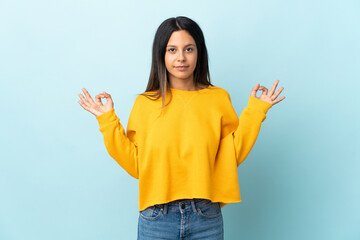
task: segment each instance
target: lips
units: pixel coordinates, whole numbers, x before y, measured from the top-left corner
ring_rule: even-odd
[[[188,68],[188,66],[176,66],[175,68],[179,70],[184,70]]]

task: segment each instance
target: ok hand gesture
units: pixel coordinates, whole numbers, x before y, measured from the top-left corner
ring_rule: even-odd
[[[269,92],[267,88],[263,86],[260,86],[260,84],[258,84],[253,88],[250,96],[254,97],[274,105],[286,98],[284,96],[278,99],[276,99],[284,88],[282,86],[274,95],[274,92],[279,82],[279,80],[276,80]],[[260,97],[256,97],[257,90],[258,91],[263,91]]]
[[[86,99],[82,94],[78,94],[78,95],[82,100],[81,102],[79,99],[78,103],[86,110],[90,112],[96,116],[98,116],[104,113],[113,109],[114,104],[110,95],[104,92],[95,96],[96,102],[93,100],[88,92],[85,88],[82,88],[83,91],[86,97]],[[102,98],[106,98],[106,102],[107,101],[105,105],[102,104],[101,99]]]

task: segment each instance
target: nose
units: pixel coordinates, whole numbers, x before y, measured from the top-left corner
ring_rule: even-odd
[[[183,62],[181,61],[185,61],[185,56],[183,52],[181,51],[179,51],[178,61]]]

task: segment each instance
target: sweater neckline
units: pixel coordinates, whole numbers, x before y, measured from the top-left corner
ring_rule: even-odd
[[[203,92],[211,88],[213,86],[209,85],[208,86],[208,87],[202,89],[189,91],[190,90],[184,90],[172,88],[171,89],[170,87],[171,91],[180,93],[191,94],[196,93]]]

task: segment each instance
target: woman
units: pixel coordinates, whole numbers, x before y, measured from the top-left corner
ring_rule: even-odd
[[[108,153],[115,159],[122,168],[139,181],[139,208],[138,239],[223,239],[223,220],[221,208],[230,203],[241,201],[237,173],[237,168],[246,158],[255,142],[262,123],[265,119],[267,111],[275,104],[282,101],[285,97],[277,99],[283,88],[274,93],[279,80],[275,81],[270,91],[265,87],[258,84],[252,89],[248,104],[239,119],[232,105],[229,93],[224,89],[211,85],[208,64],[207,51],[203,34],[198,24],[185,16],[166,19],[158,28],[153,42],[152,65],[148,84],[145,92],[137,96],[129,117],[126,133],[114,111],[111,95],[105,92],[97,95],[94,101],[84,87],[85,98],[81,93],[79,104],[86,110],[94,114],[98,121]],[[261,97],[255,96],[258,90],[262,91]],[[101,98],[106,98],[106,104],[102,104]]]

